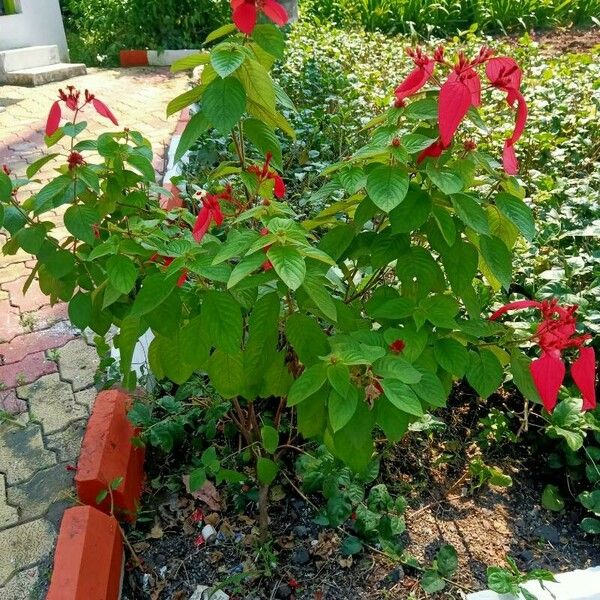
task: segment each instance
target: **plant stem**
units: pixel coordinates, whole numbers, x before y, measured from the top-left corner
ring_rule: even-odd
[[[259,523],[260,541],[264,542],[268,539],[269,535],[268,499],[269,485],[261,485],[259,489],[259,498],[258,502],[259,512]]]

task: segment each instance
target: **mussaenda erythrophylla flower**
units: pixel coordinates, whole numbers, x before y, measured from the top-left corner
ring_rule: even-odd
[[[571,364],[571,375],[574,382],[581,392],[583,399],[582,410],[593,410],[596,406],[596,396],[595,385],[596,375],[595,352],[593,347],[583,345],[591,338],[590,334],[575,335],[577,324],[575,316],[578,306],[563,307],[555,300],[537,302],[539,301],[524,300],[507,304],[492,314],[490,320],[496,320],[509,311],[535,308],[541,312],[542,320],[536,330],[534,337],[541,350],[541,357],[531,362],[530,369],[533,380],[546,410],[552,412],[556,405],[560,388],[565,378],[566,368],[561,356],[565,350],[574,349],[578,352],[578,358]]]
[[[67,108],[76,113],[80,111],[87,105],[91,104],[98,114],[110,120],[113,124],[118,126],[118,121],[110,109],[106,105],[87,90],[84,91],[83,102],[82,104],[81,92],[77,90],[74,86],[67,86],[67,92],[59,88],[59,100],[55,101],[51,106],[47,120],[45,132],[47,136],[51,136],[58,130],[62,116],[62,110],[61,103],[64,103]]]
[[[288,22],[289,18],[287,11],[280,3],[275,0],[231,0],[231,4],[233,11],[233,20],[238,29],[243,33],[251,36],[257,23],[259,14],[263,14],[274,23],[279,26],[283,26]]]

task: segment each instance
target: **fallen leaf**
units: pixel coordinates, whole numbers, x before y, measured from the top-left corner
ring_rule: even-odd
[[[147,536],[147,538],[154,539],[160,539],[162,538],[164,534],[163,530],[160,526],[159,524],[155,523],[151,530]]]
[[[213,511],[221,511],[220,500],[220,496],[216,488],[212,482],[208,480],[197,490],[191,493],[189,486],[189,475],[184,475],[182,478],[187,492],[191,494],[194,498],[203,502]]]

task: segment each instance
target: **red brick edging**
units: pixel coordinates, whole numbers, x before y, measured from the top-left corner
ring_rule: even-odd
[[[135,520],[143,485],[144,449],[131,443],[137,432],[126,416],[131,402],[130,396],[118,389],[98,393],[84,436],[75,479],[78,496],[83,505],[69,508],[64,513],[56,546],[51,584],[47,600],[118,600],[121,586],[123,563],[123,539],[116,515],[130,521]]]

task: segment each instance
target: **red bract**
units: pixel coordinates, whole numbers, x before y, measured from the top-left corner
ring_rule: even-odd
[[[262,183],[267,180],[274,180],[274,195],[278,198],[282,198],[285,196],[286,190],[285,184],[281,176],[274,171],[270,169],[270,164],[272,160],[272,155],[269,151],[266,155],[264,164],[262,168],[256,165],[253,165],[248,168],[248,171],[257,175],[260,183]]]
[[[11,174],[11,171],[7,164],[3,164],[2,167],[3,172],[8,176]]]
[[[406,52],[412,59],[416,67],[399,86],[395,89],[396,101],[398,107],[405,99],[413,95],[425,86],[433,74],[436,61],[424,54],[420,48],[414,49],[407,49]],[[443,57],[443,48],[440,55]]]
[[[406,345],[404,341],[400,339],[397,339],[389,345],[389,349],[393,352],[398,354],[402,352],[405,349]]]
[[[167,267],[174,261],[174,257],[168,257],[162,256],[155,254],[150,257],[150,261],[155,262],[161,261]],[[177,282],[177,287],[182,287],[186,281],[188,274],[188,269],[184,268]]]
[[[579,357],[571,365],[571,374],[574,382],[583,395],[583,410],[590,410],[596,407],[595,381],[596,377],[595,352],[592,347],[582,347],[592,336],[588,334],[575,335],[577,322],[574,315],[578,306],[561,307],[556,300],[538,302],[529,300],[509,303],[492,314],[491,319],[495,320],[509,311],[530,308],[536,308],[542,312],[542,321],[536,330],[535,337],[542,351],[540,358],[533,361],[530,366],[532,377],[546,410],[551,412],[556,405],[559,391],[566,373],[566,369],[561,357],[562,351],[572,348],[579,350]]]
[[[284,7],[274,0],[231,0],[231,4],[233,11],[233,20],[238,29],[247,35],[251,35],[256,25],[260,13],[265,14],[271,21],[280,26],[284,26],[288,22],[289,18],[288,14]]]
[[[224,217],[219,202],[219,197],[211,194],[208,194],[202,199],[203,205],[199,213],[193,228],[193,236],[196,241],[200,242],[209,229],[212,222],[219,226],[222,224]]]
[[[493,86],[507,93],[507,102],[512,108],[517,102],[517,116],[513,134],[505,142],[503,154],[503,163],[506,173],[513,175],[517,173],[519,167],[515,152],[514,147],[524,131],[528,113],[526,102],[520,91],[522,72],[514,60],[506,56],[490,59],[486,67],[486,75]]]
[[[87,104],[92,104],[97,113],[106,118],[118,126],[118,122],[115,116],[106,105],[87,90],[84,91],[84,102],[80,105],[81,93],[73,86],[67,86],[67,93],[59,88],[59,99],[53,103],[50,109],[46,125],[46,135],[49,136],[54,134],[58,129],[62,115],[61,102],[64,102],[67,108],[75,112],[82,110]]]
[[[86,165],[83,157],[79,152],[75,152],[75,151],[70,153],[67,159],[68,166],[69,170],[71,170],[78,166]]]

